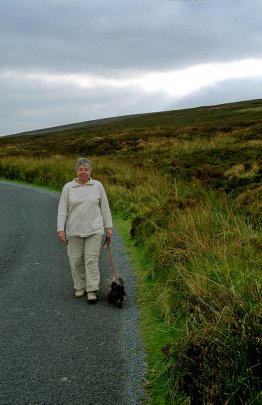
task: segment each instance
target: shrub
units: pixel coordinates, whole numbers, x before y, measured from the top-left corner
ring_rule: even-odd
[[[241,308],[234,313],[228,313],[227,307],[214,321],[203,326],[194,322],[187,334],[173,345],[167,346],[164,350],[166,358],[166,375],[172,388],[166,399],[169,404],[177,404],[182,395],[190,400],[190,404],[198,405],[211,404],[260,404],[261,398],[261,317],[258,311],[243,312]]]

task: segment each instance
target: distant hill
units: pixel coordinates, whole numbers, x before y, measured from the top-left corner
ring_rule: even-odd
[[[22,136],[47,135],[46,134],[52,133],[78,128],[86,128],[96,126],[96,125],[107,124],[121,120],[127,117],[131,117],[134,118],[137,116],[141,116],[146,114],[133,114],[135,115],[118,116],[114,117],[104,118],[93,120],[85,121],[77,123],[66,124],[58,126],[52,127],[43,128],[34,130],[26,131],[21,132],[4,136],[4,138],[8,138]]]
[[[12,155],[49,156],[56,154],[86,154],[90,155],[117,154],[126,154],[139,150],[146,150],[154,138],[165,140],[175,139],[179,140],[202,136],[210,138],[216,134],[230,134],[234,136],[238,130],[238,137],[247,136],[247,133],[261,134],[262,118],[262,99],[232,103],[170,111],[131,115],[107,118],[30,131],[11,135],[0,138],[0,156]]]

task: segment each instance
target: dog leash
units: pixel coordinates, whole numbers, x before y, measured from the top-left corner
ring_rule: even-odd
[[[106,237],[106,239],[104,243],[104,247],[106,244],[107,252],[108,250],[109,259],[111,264],[112,270],[112,276],[114,277],[116,274],[115,267],[113,263],[111,251],[110,247],[110,243],[111,239],[110,237]]]

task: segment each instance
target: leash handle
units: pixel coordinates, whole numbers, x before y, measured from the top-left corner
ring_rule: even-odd
[[[110,247],[110,243],[111,239],[110,237],[106,237],[106,239],[104,243],[104,245],[106,244],[108,252],[109,258],[111,264],[112,270],[112,276],[114,277],[116,273],[112,258],[112,256]]]

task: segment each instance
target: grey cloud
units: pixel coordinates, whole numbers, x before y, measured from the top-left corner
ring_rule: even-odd
[[[182,98],[176,102],[170,103],[168,109],[187,108],[192,107],[205,106],[219,104],[255,99],[261,99],[262,77],[256,77],[258,78],[236,79],[226,80],[219,82],[215,85],[205,87],[189,96]]]
[[[123,69],[139,70],[172,69],[199,63],[251,57],[262,54],[261,50],[262,34],[261,30],[262,2],[253,0],[252,6],[246,1],[188,1],[136,0],[129,1],[115,0],[106,1],[58,0],[14,0],[10,1],[2,0],[1,5],[0,30],[2,30],[1,53],[6,56],[0,66],[7,68],[17,65],[25,69],[45,69],[53,71],[79,71],[106,72],[112,75]]]

